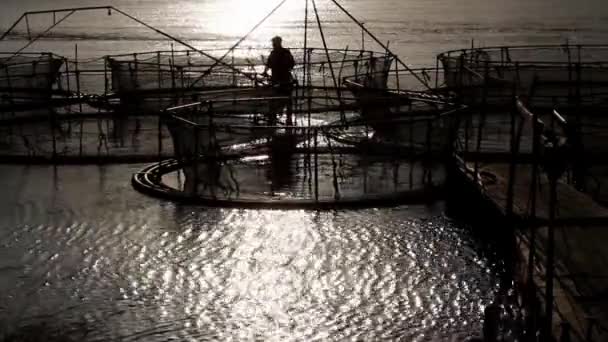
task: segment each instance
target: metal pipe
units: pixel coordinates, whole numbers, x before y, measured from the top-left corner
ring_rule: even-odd
[[[18,50],[5,60],[2,62],[6,63],[23,51],[26,49],[39,39],[41,38],[49,32],[55,27],[67,19],[73,14],[75,13],[75,11],[71,11],[71,12],[67,14],[63,17],[57,22],[52,25],[43,32],[33,39],[30,39],[28,43]]]
[[[335,0],[330,0],[341,10],[366,33],[379,45],[386,51],[389,51],[402,66],[404,67],[420,82],[429,90],[433,91],[433,89],[408,66],[383,43],[376,37],[359,21],[351,14],[341,5]]]
[[[31,40],[31,33],[30,29],[28,16],[26,14],[25,18],[26,24],[26,28],[27,32],[28,40]]]

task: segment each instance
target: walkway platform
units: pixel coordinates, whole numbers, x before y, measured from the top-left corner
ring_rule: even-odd
[[[554,291],[555,299],[554,336],[560,337],[563,322],[568,322],[571,328],[573,341],[608,341],[608,209],[598,204],[589,196],[576,190],[572,186],[559,182],[557,189],[557,205],[555,239],[556,278]],[[523,284],[528,279],[526,265],[530,247],[530,229],[537,231],[535,273],[534,282],[540,298],[545,291],[544,267],[545,249],[547,242],[550,188],[548,178],[541,172],[537,182],[536,203],[536,218],[530,225],[532,169],[531,165],[520,164],[515,168],[513,194],[513,218],[518,222],[527,222],[529,229],[517,229],[516,235],[522,262],[518,275]],[[508,181],[510,177],[510,166],[506,163],[478,164],[478,177],[475,177],[475,163],[460,163],[460,170],[472,184],[476,186],[484,199],[492,203],[503,216],[507,216]]]

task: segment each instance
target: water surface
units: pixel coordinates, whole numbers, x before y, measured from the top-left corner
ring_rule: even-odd
[[[4,193],[0,207],[0,280],[0,321],[8,331],[27,324],[46,324],[50,328],[74,333],[91,330],[84,340],[115,339],[158,341],[170,339],[303,340],[383,339],[422,340],[463,337],[479,331],[481,314],[497,290],[499,268],[479,253],[478,245],[466,227],[460,227],[444,216],[442,205],[420,206],[332,212],[215,209],[178,205],[149,198],[130,189],[129,178],[141,165],[130,166],[50,167],[2,166],[0,171]]]

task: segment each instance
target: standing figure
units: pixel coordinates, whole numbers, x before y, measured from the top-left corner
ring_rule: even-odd
[[[293,56],[290,51],[282,46],[282,38],[277,36],[272,39],[273,49],[268,58],[264,70],[263,75],[267,75],[268,68],[272,71],[271,77],[271,83],[276,97],[287,97],[283,100],[273,101],[269,120],[274,125],[275,116],[278,112],[282,112],[283,108],[287,106],[287,125],[292,125],[292,101],[291,99],[294,81],[291,73],[295,64]]]

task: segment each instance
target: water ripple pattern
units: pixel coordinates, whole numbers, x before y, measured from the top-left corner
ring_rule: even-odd
[[[434,207],[419,206],[334,212],[216,209],[177,205],[149,198],[132,191],[128,177],[142,165],[91,167],[50,167],[0,166],[0,183],[4,192],[0,212],[0,328],[9,332],[29,324],[44,324],[76,334],[84,341],[249,340],[281,341],[348,340],[400,340],[409,341],[442,340],[478,331],[484,306],[492,300],[497,287],[496,269],[476,252],[476,244],[467,231],[443,216],[441,205]]]

